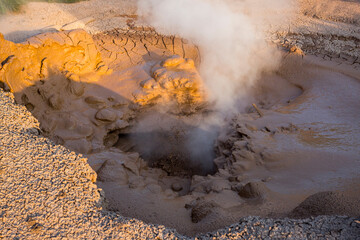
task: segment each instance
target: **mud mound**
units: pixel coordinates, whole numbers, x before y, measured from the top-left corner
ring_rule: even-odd
[[[58,142],[82,153],[88,153],[107,147],[113,146],[117,140],[117,135],[121,130],[131,125],[135,112],[139,110],[139,106],[151,105],[160,102],[173,102],[173,112],[185,110],[190,113],[206,97],[201,89],[202,81],[196,70],[194,62],[190,59],[185,59],[179,56],[170,58],[165,53],[150,64],[142,67],[130,62],[134,68],[123,74],[119,72],[112,72],[102,60],[101,55],[91,36],[82,30],[75,30],[44,34],[31,38],[22,44],[15,44],[0,38],[2,47],[0,52],[1,66],[0,81],[10,90],[14,93],[18,102],[24,104],[42,122],[42,130]],[[119,56],[119,64],[129,64]],[[126,79],[132,75],[137,80]],[[128,50],[140,49],[135,47]],[[99,47],[104,50],[104,45]]]
[[[306,199],[297,207],[290,213],[290,217],[301,218],[305,218],[317,216],[322,215],[343,215],[359,217],[360,215],[360,201],[357,195],[356,197],[353,192],[330,192],[322,192],[312,195]]]

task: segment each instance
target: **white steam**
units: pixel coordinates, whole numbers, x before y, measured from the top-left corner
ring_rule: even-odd
[[[168,35],[177,35],[191,41],[200,47],[202,61],[200,68],[200,73],[203,78],[211,100],[216,101],[217,110],[229,110],[235,106],[237,102],[247,99],[249,88],[263,71],[274,69],[278,63],[279,57],[274,48],[269,46],[265,39],[265,32],[270,24],[275,24],[280,20],[284,21],[284,12],[290,13],[289,9],[291,5],[288,0],[240,0],[236,1],[206,0],[138,0],[138,14],[142,17],[159,32]]]

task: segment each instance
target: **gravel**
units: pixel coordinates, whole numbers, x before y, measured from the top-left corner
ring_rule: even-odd
[[[0,234],[0,238],[9,239],[34,239],[49,238],[60,239],[64,238],[83,239],[191,239],[163,226],[148,224],[135,219],[125,218],[114,212],[104,211],[102,207],[104,196],[103,192],[95,184],[96,174],[87,163],[87,159],[82,156],[63,147],[42,136],[39,127],[39,123],[26,108],[15,103],[13,94],[0,89]],[[218,231],[197,236],[195,239],[328,239],[360,239],[360,219],[341,216],[320,216],[315,218],[303,219],[267,219],[256,217],[241,218],[239,222]]]

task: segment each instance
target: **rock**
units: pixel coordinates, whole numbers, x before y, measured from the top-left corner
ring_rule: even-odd
[[[142,166],[142,158],[141,160],[138,153],[131,153],[126,155],[127,157],[128,158],[124,159],[124,167],[129,170],[133,173],[138,176],[140,175],[140,170]]]
[[[86,157],[88,157],[88,162],[93,169],[97,172],[103,163],[111,159],[117,159],[121,160],[125,158],[123,157],[126,157],[126,154],[122,153],[120,150],[113,148],[108,150],[96,153],[90,154]]]
[[[90,142],[85,139],[77,139],[75,140],[66,140],[64,145],[67,147],[68,147],[74,151],[79,153],[86,154],[90,152],[92,148],[92,146]]]
[[[114,122],[117,118],[117,116],[116,112],[113,111],[109,109],[102,109],[100,110],[96,113],[95,118],[98,120],[110,122]]]
[[[176,182],[172,184],[171,187],[173,191],[178,192],[182,190],[184,188],[178,183]]]
[[[32,127],[27,129],[26,128],[26,132],[27,132],[34,135],[39,136],[41,134],[41,130],[38,128]]]
[[[32,112],[34,110],[35,106],[33,105],[34,104],[29,103],[25,104],[25,106],[26,107],[28,111]]]
[[[105,103],[106,101],[106,100],[100,97],[92,96],[88,96],[90,97],[86,97],[85,100],[86,103],[93,104]]]
[[[128,122],[124,120],[119,119],[117,120],[113,123],[108,126],[107,125],[107,129],[111,131],[124,129],[125,128],[129,126],[129,123]]]
[[[305,56],[305,54],[299,46],[292,46],[289,51],[290,53],[303,57]]]
[[[85,102],[87,103],[93,107],[98,108],[103,108],[107,106],[106,101],[106,100],[100,97],[92,96],[90,96],[85,98]]]
[[[248,183],[240,189],[238,193],[239,195],[240,196],[244,198],[261,198],[265,197],[266,194],[270,192],[270,191],[263,182],[250,182]]]
[[[112,108],[118,109],[123,107],[129,105],[129,101],[128,101],[124,99],[122,100],[114,100],[110,102],[114,102],[112,104]]]
[[[128,180],[128,176],[127,172],[124,168],[122,159],[114,158],[110,158],[106,160],[106,161],[100,168],[98,171],[98,177],[100,181],[113,182],[117,182],[121,184],[127,184]]]

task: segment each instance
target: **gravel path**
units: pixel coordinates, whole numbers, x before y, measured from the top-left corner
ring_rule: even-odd
[[[87,163],[87,159],[41,136],[38,122],[25,107],[15,104],[13,95],[0,89],[0,234],[0,238],[9,239],[39,239],[43,238],[68,239],[162,239],[187,239],[187,237],[180,235],[174,230],[168,229],[163,226],[149,225],[135,219],[125,218],[111,212],[102,211],[102,192],[94,183],[97,176]],[[300,220],[281,219],[283,220],[265,219],[257,217],[249,217],[241,219],[237,223],[216,232],[198,236],[197,239],[271,239],[276,238],[299,239],[360,239],[360,219],[336,216],[326,216]]]

